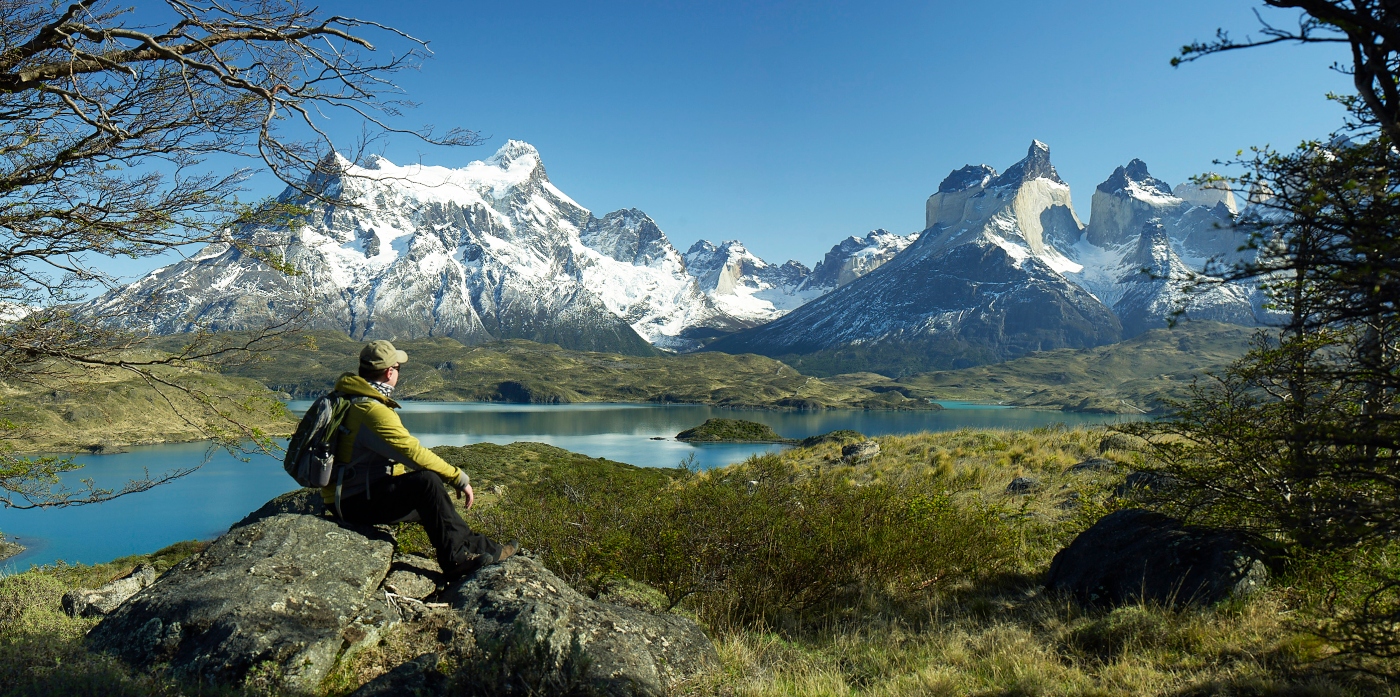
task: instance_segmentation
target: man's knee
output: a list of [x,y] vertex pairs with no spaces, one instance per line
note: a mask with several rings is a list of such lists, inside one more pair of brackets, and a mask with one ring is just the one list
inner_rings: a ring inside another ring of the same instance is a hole
[[423,470],[418,470],[395,477],[397,488],[402,492],[426,499],[446,496],[446,489],[440,477],[431,471]]

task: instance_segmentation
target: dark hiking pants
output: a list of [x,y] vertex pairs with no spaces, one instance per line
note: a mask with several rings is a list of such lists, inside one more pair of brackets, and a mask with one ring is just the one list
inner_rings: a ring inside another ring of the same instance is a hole
[[502,546],[479,533],[473,532],[457,512],[446,487],[438,475],[430,471],[420,470],[397,476],[385,477],[371,484],[366,493],[342,499],[341,511],[346,521],[363,524],[386,524],[403,521],[415,512],[435,549],[440,567],[447,572],[474,555],[499,553]]

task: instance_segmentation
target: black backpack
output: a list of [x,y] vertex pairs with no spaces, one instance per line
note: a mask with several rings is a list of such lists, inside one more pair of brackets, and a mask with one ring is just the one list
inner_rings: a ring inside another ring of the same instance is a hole
[[327,486],[331,481],[336,451],[340,434],[345,432],[342,423],[347,409],[352,403],[352,399],[341,393],[332,391],[315,400],[301,420],[287,447],[283,468],[303,487],[321,488]]

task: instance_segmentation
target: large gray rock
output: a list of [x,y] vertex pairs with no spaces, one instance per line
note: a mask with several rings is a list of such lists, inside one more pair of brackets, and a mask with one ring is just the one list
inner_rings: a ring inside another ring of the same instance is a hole
[[439,656],[435,653],[427,653],[397,667],[363,685],[350,695],[353,697],[426,697],[450,694],[451,686],[449,678],[438,670]]
[[422,556],[403,554],[395,554],[390,571],[383,584],[384,589],[397,595],[417,600],[423,600],[438,590],[439,585],[445,579],[437,562]]
[[229,529],[236,529],[279,514],[300,514],[318,516],[325,515],[326,508],[319,489],[309,488],[302,488],[285,493],[274,498],[233,525]]
[[1046,589],[1069,593],[1085,604],[1115,605],[1142,600],[1170,605],[1204,605],[1253,591],[1267,582],[1268,572],[1262,554],[1237,535],[1185,525],[1162,514],[1139,509],[1119,510],[1101,519],[1054,556],[1046,581]]
[[468,691],[475,694],[555,694],[664,695],[683,680],[719,664],[712,642],[693,621],[673,613],[655,613],[628,606],[595,601],[577,592],[533,559],[518,555],[500,564],[487,567],[447,591],[445,599],[471,629],[476,643],[476,656],[461,672]]
[[880,451],[880,447],[878,443],[872,440],[868,440],[863,442],[843,446],[841,450],[842,460],[847,463],[857,463],[866,462],[873,459]]
[[239,685],[253,677],[257,683],[292,691],[314,691],[340,657],[377,640],[380,632],[397,621],[397,614],[385,603],[379,586],[389,569],[394,546],[388,536],[371,529],[348,529],[322,517],[281,513],[233,529],[200,554],[186,559],[110,614],[88,634],[91,648],[110,653],[141,669],[167,667],[172,676],[208,684]]
[[77,589],[64,594],[61,600],[62,609],[72,617],[91,617],[105,615],[113,611],[122,603],[141,590],[153,584],[157,577],[156,569],[149,565],[143,564],[126,577],[112,581],[96,589]]

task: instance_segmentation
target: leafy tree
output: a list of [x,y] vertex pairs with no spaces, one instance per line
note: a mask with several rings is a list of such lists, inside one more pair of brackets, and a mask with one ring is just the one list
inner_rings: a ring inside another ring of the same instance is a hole
[[1332,591],[1319,632],[1334,639],[1353,660],[1400,658],[1400,642],[1393,630],[1400,618],[1400,568],[1392,559],[1400,547],[1400,261],[1400,154],[1400,98],[1395,91],[1400,59],[1400,9],[1387,2],[1319,2],[1312,0],[1266,0],[1266,6],[1300,9],[1295,30],[1263,23],[1263,38],[1235,42],[1222,30],[1214,41],[1185,46],[1177,64],[1214,53],[1282,42],[1338,42],[1350,45],[1353,63],[1335,68],[1354,76],[1357,94],[1333,96],[1349,110],[1348,124],[1328,141],[1305,142],[1289,153],[1259,148],[1233,162],[1247,172],[1234,182],[1252,189],[1251,205],[1237,222],[1251,237],[1241,261],[1213,269],[1224,281],[1255,281],[1264,288],[1279,324],[1275,331],[1262,333],[1252,351],[1209,384],[1200,386],[1171,419],[1128,429],[1143,437],[1168,483],[1143,497],[1158,507],[1196,521],[1239,530],[1286,552],[1302,575],[1329,568]]
[[[163,1],[134,10],[105,0],[82,0],[66,5],[50,0],[0,0],[0,381],[84,381],[94,371],[128,371],[181,405],[182,416],[227,443],[253,438],[266,447],[266,436],[244,424],[245,405],[202,392],[179,379],[180,367],[241,358],[272,345],[298,323],[295,315],[259,331],[234,337],[202,333],[174,353],[145,351],[144,337],[113,330],[99,318],[77,321],[68,308],[92,289],[117,282],[101,266],[102,258],[149,258],[189,244],[226,242],[275,262],[268,250],[229,233],[229,229],[296,213],[271,203],[250,206],[237,199],[250,170],[230,168],[227,156],[248,158],[293,185],[331,162],[332,142],[321,126],[325,114],[338,112],[364,123],[369,136],[408,132],[437,144],[474,144],[478,135],[455,128],[437,137],[428,129],[405,131],[391,124],[409,104],[391,78],[399,71],[415,67],[427,54],[426,43],[377,22],[322,14],[298,0]],[[35,461],[0,454],[0,505],[51,505],[95,501],[156,485],[162,477],[130,483],[125,490],[73,492],[57,486],[59,474],[77,467],[71,460]],[[376,51],[367,31],[395,45],[396,51]]]

